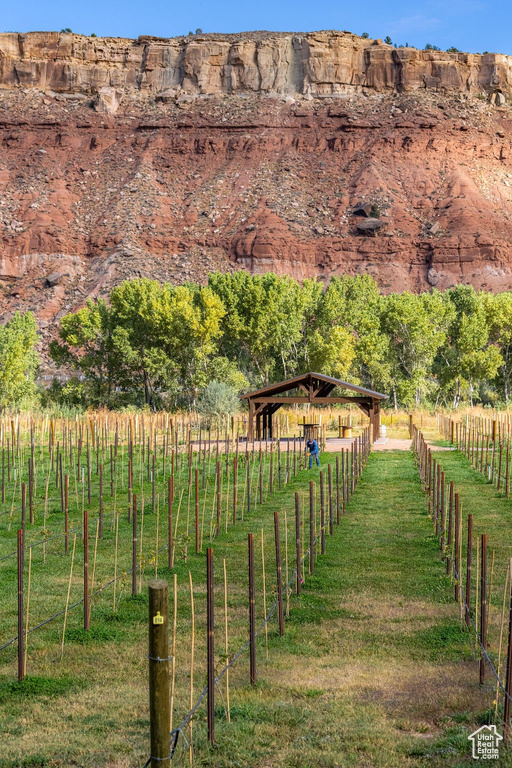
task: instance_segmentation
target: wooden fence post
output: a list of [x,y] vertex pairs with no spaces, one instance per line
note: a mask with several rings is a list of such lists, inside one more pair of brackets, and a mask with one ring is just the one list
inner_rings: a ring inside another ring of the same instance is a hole
[[64,518],[65,540],[65,554],[68,554],[69,538],[69,476],[67,473],[64,478]]
[[254,534],[248,533],[248,557],[249,579],[249,629],[250,651],[250,680],[251,684],[255,684],[256,680],[256,655],[255,618],[255,598],[254,575]]
[[284,622],[283,601],[282,578],[280,543],[279,514],[277,510],[275,510],[274,515],[275,548],[276,554],[277,589],[278,597],[278,610],[279,632],[282,637],[284,634]]
[[170,570],[172,567],[173,551],[173,532],[172,528],[173,524],[173,519],[172,510],[174,498],[174,475],[171,475],[168,479],[168,566]]
[[89,569],[89,535],[88,514],[88,510],[84,509],[83,530],[84,565],[84,630],[88,631],[89,627]]
[[[237,511],[237,486],[238,464],[238,460],[236,455],[233,459],[233,525],[236,525]],[[237,450],[238,448],[238,442],[237,444]]]
[[221,464],[219,460],[216,463],[216,527],[216,536],[220,535],[221,509]]
[[459,494],[455,493],[455,514],[454,537],[453,535],[454,543],[454,555],[455,575],[454,598],[457,603],[459,600],[460,566],[459,553],[460,544],[459,537],[459,519],[460,509]]
[[154,580],[149,583],[149,685],[151,750],[150,763],[151,768],[161,768],[170,765],[170,738],[169,657],[168,604],[168,583],[163,580]]
[[246,452],[246,477],[247,499],[247,513],[250,514],[251,508],[251,488],[250,465],[249,454],[250,453]]
[[[512,690],[512,578],[511,576],[509,590],[510,590],[509,601],[509,617],[508,638],[507,661],[505,686],[504,709],[504,738],[506,742],[510,735],[510,721]],[[510,560],[510,572],[512,575],[512,557]]]
[[323,478],[323,474],[324,473],[320,472],[320,532],[321,550],[321,554],[325,554],[326,550],[325,537],[325,504],[324,497]]
[[209,742],[214,745],[214,690],[215,686],[214,657],[214,593],[213,589],[214,581],[214,563],[213,548],[209,547],[207,550],[207,705],[208,735]]
[[333,535],[333,526],[334,522],[333,515],[333,509],[332,486],[332,468],[330,462],[328,465],[328,506],[330,526],[330,535]]
[[449,503],[448,518],[448,531],[446,545],[447,549],[446,562],[446,571],[447,575],[451,575],[451,567],[452,561],[451,552],[451,548],[453,536],[453,517],[454,495],[454,482],[450,481]]
[[132,595],[136,595],[137,591],[137,495],[133,493],[133,502],[132,525]]
[[299,493],[295,492],[295,517],[296,539],[296,592],[299,596],[301,592],[301,532],[300,509],[300,504]]
[[24,671],[25,667],[24,662],[24,585],[23,581],[24,561],[24,532],[22,528],[17,531],[17,563],[18,585],[18,636],[17,640],[18,648],[18,681],[24,680]]
[[336,521],[339,526],[340,522],[340,475],[339,456],[336,456],[336,472],[335,476],[336,480]]
[[[486,649],[487,621],[487,535],[482,533],[481,540],[481,577],[480,582],[481,592],[480,601],[481,599],[480,612],[480,637],[483,648]],[[480,684],[483,684],[485,680],[485,658],[482,650],[480,659],[479,670]]]
[[98,534],[100,539],[104,538],[103,537],[103,467],[101,464],[99,467],[99,525]]
[[200,550],[200,538],[199,515],[199,470],[196,466],[195,473],[195,534],[196,550],[196,554],[199,554]]
[[309,551],[309,570],[310,574],[313,574],[314,568],[314,485],[313,481],[309,481],[310,521]]
[[467,545],[467,557],[466,580],[466,593],[465,597],[466,601],[465,620],[468,627],[470,626],[470,609],[471,581],[472,559],[472,539],[473,519],[473,515],[469,513],[468,518]]

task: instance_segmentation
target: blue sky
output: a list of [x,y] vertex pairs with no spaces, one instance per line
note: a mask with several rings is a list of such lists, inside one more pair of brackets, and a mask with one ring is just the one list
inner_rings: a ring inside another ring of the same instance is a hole
[[394,42],[422,47],[428,42],[444,49],[451,46],[470,52],[496,52],[512,54],[512,6],[509,0],[426,0],[418,4],[403,0],[369,0],[365,2],[314,0],[259,0],[253,3],[242,0],[195,1],[175,4],[158,0],[90,0],[86,2],[64,3],[60,0],[25,0],[23,2],[3,4],[1,25],[4,31],[59,30],[66,27],[83,34],[95,33],[99,36],[136,37],[142,33],[166,37],[181,35],[200,28],[205,32],[235,32],[251,30],[308,31],[323,29],[341,29],[360,34],[367,31],[372,38],[390,36]]

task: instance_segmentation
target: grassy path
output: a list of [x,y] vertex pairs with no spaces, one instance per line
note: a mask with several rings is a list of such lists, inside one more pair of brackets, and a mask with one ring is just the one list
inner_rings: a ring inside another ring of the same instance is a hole
[[[461,630],[451,588],[440,561],[411,454],[407,452],[373,454],[347,514],[307,587],[287,626],[285,642],[274,640],[269,667],[263,669],[257,691],[244,692],[232,725],[219,731],[219,748],[209,756],[209,766],[228,766],[231,750],[246,752],[248,732],[253,759],[240,759],[236,764],[278,768],[338,766],[456,766],[473,764],[466,736],[487,719],[488,694],[479,690],[472,648],[465,630]],[[503,756],[501,765],[511,764]]]
[[469,514],[473,514],[473,556],[472,607],[474,611],[476,579],[476,555],[477,541],[484,532],[488,537],[488,575],[490,580],[491,567],[494,555],[494,563],[492,583],[492,602],[490,614],[489,635],[491,650],[496,652],[498,647],[505,577],[512,553],[512,500],[506,500],[503,490],[499,491],[484,476],[474,469],[464,455],[457,451],[435,452],[433,456],[445,471],[446,481],[454,481],[455,491],[459,493],[462,505],[463,529],[463,561],[466,556],[467,519]]
[[[223,768],[389,768],[473,765],[466,736],[487,718],[489,691],[480,691],[472,646],[465,631],[461,630],[449,580],[444,571],[411,452],[373,453],[346,514],[332,538],[327,537],[327,554],[317,560],[314,577],[307,578],[301,598],[292,597],[284,639],[277,635],[274,624],[269,636],[269,661],[261,641],[258,648],[258,685],[248,686],[248,658],[242,658],[231,675],[231,723],[226,723],[222,685],[217,695],[216,749],[206,745],[205,708],[200,709],[194,728],[195,764]],[[125,603],[117,622],[105,619],[120,630],[115,640],[70,649],[66,668],[79,676],[85,650],[88,669],[83,690],[57,690],[55,697],[31,695],[0,701],[0,717],[7,731],[6,749],[0,748],[0,768],[31,766],[98,768],[137,768],[147,751],[148,735],[145,644],[145,603],[142,597]],[[245,531],[270,522],[273,508],[293,510],[293,489],[303,486],[308,473],[302,472],[296,481],[257,510],[256,516],[229,540],[214,543],[216,563],[230,550],[245,553]],[[11,756],[17,728],[19,740],[27,740],[26,759]],[[188,766],[188,754],[183,741],[172,765]],[[217,641],[220,656],[222,622],[217,613]],[[68,678],[57,669],[63,687]],[[245,591],[245,583],[236,584],[235,590]],[[499,765],[512,765],[504,756]],[[186,679],[186,663],[179,673]],[[178,627],[186,634],[185,620]],[[44,657],[38,660],[44,671]]]

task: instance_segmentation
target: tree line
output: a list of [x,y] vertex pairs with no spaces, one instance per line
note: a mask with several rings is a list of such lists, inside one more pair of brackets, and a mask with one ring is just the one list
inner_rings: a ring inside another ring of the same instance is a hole
[[[50,343],[49,354],[61,373],[47,390],[38,392],[44,404],[117,408],[129,406],[176,409],[197,406],[208,387],[222,385],[227,396],[311,370],[344,379],[390,395],[390,405],[409,407],[422,404],[457,408],[461,403],[496,404],[510,400],[512,381],[512,291],[495,294],[475,291],[472,286],[458,285],[444,292],[433,290],[419,295],[406,292],[383,295],[370,275],[333,277],[327,286],[313,279],[299,283],[292,278],[236,272],[211,274],[206,285],[188,283],[178,286],[146,279],[127,280],[113,289],[108,300],[89,300],[84,308],[61,318],[57,339]],[[36,323],[31,313],[15,315],[0,331],[0,407],[18,407],[37,395]]]

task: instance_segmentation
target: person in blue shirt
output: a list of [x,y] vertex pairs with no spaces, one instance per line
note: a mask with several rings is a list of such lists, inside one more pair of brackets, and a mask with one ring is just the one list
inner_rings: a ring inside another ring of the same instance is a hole
[[309,449],[310,453],[309,460],[309,469],[312,469],[313,457],[315,457],[317,466],[320,466],[319,455],[319,447],[317,441],[311,438],[309,438],[306,444],[306,449]]

